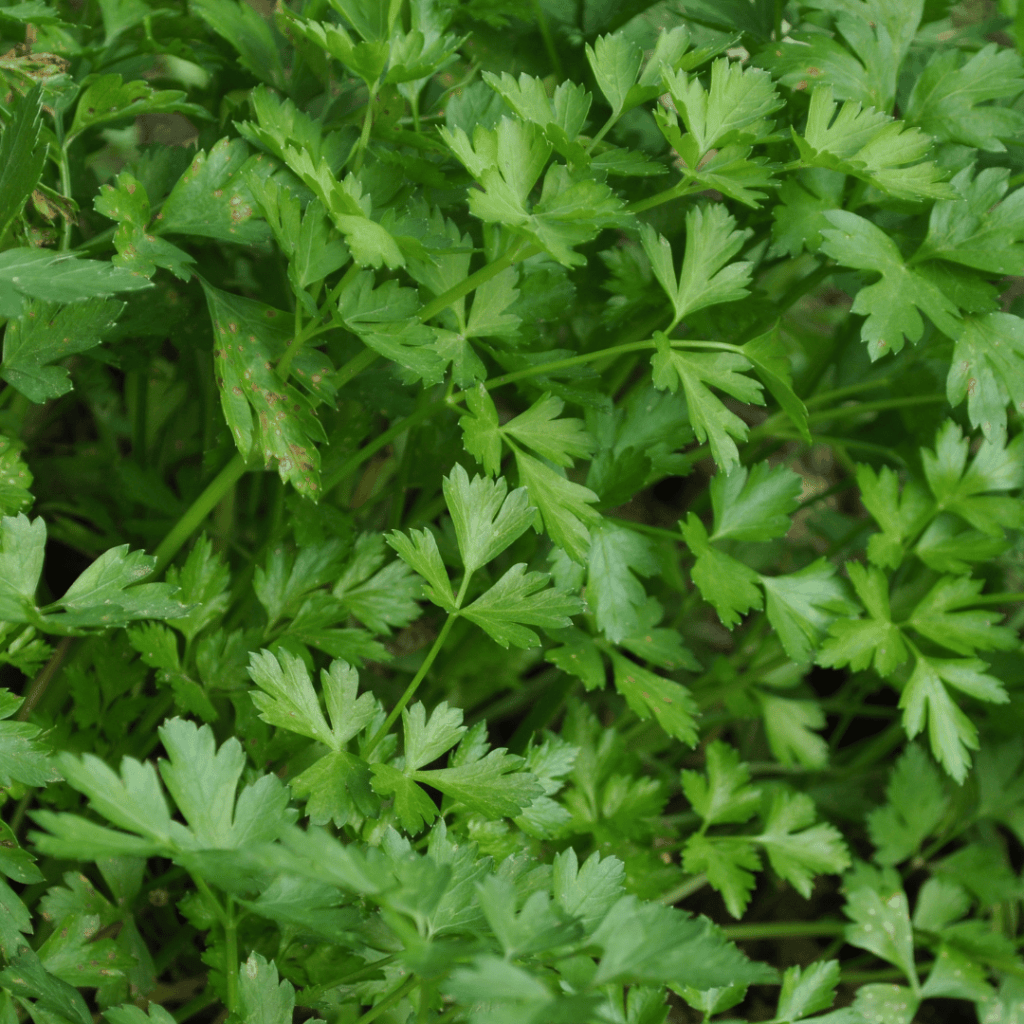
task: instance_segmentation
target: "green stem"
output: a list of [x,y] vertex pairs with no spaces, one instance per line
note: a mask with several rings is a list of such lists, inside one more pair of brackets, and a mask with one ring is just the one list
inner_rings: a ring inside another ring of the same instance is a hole
[[354,173],[358,174],[361,169],[369,141],[373,118],[373,114],[379,81],[372,86],[368,86],[369,94],[360,137],[353,166]]
[[[59,114],[55,119],[55,126],[57,130],[58,150],[58,159],[60,178],[60,190],[63,197],[71,202],[71,181],[69,160],[67,150],[68,142],[63,139],[63,118]],[[72,226],[71,218],[65,217],[63,221],[60,251],[65,252],[70,249]]]
[[809,937],[827,937],[842,936],[845,932],[844,922],[822,920],[817,921],[779,922],[760,924],[742,924],[731,926],[724,926],[722,930],[731,941]]
[[135,384],[135,395],[133,425],[133,453],[141,468],[145,468],[147,460],[147,435],[149,375],[147,366],[143,369],[136,371]]
[[558,52],[554,42],[546,16],[538,0],[532,0],[532,5],[550,62],[560,83],[565,76]]
[[197,498],[155,550],[156,564],[154,571],[154,578],[160,575],[189,538],[201,525],[208,515],[226,494],[241,478],[247,470],[246,462],[241,454],[237,453]]
[[[434,643],[402,696],[362,754],[363,760],[369,760],[372,753],[389,731],[416,692],[439,653],[457,617],[457,613],[449,613]],[[468,584],[469,574],[464,579],[456,601],[456,606],[460,606]]]
[[855,416],[861,413],[887,410],[919,405],[946,403],[948,398],[942,393],[933,395],[911,396],[860,403],[856,405],[812,412],[808,416],[808,422],[825,421],[840,417]]
[[983,594],[972,599],[970,605],[995,605],[1015,603],[1024,601],[1024,593],[1016,592],[999,592],[1001,593]]
[[521,242],[512,247],[502,256],[482,268],[422,307],[417,315],[420,322],[425,322],[438,315],[460,298],[465,296],[509,267],[541,252],[541,247],[534,245],[526,245]]
[[644,200],[640,200],[626,205],[625,209],[633,214],[637,214],[665,203],[703,190],[703,186],[696,183],[689,183],[681,182],[676,185]]
[[16,721],[27,721],[31,714],[42,698],[68,653],[74,640],[72,636],[65,636],[60,640],[46,664],[35,677],[28,690],[16,716]]
[[671,891],[660,898],[660,902],[668,906],[673,906],[684,899],[703,888],[708,884],[707,876],[703,873],[691,877]]
[[375,1006],[357,1019],[355,1024],[368,1024],[401,1001],[419,983],[419,979],[414,974],[405,979],[398,988],[394,990]]
[[591,141],[587,148],[586,152],[590,154],[594,148],[604,137],[617,121],[619,115],[614,111]]
[[438,408],[434,402],[422,407],[398,422],[370,443],[355,453],[328,477],[323,481],[323,493],[329,493],[375,453],[383,448],[405,431],[431,416]]
[[397,960],[397,955],[390,955],[368,964],[359,970],[345,975],[335,981],[305,988],[297,998],[296,1004],[300,1006],[312,1005],[324,994],[336,988],[358,981],[367,976],[375,973]]
[[174,1019],[178,1024],[182,1024],[218,1000],[216,994],[213,989],[201,994],[188,1002],[178,1009],[173,1015]]
[[875,390],[888,386],[893,382],[890,378],[881,378],[875,381],[866,382],[832,390],[813,395],[804,401],[808,408],[822,404],[829,403],[869,390]]
[[234,913],[234,900],[228,896],[227,901],[226,918],[224,926],[225,938],[225,967],[227,986],[227,1008],[230,1014],[236,1012],[238,1005],[238,958],[237,923]]
[[379,358],[379,354],[372,350],[367,348],[351,359],[336,371],[332,381],[335,387],[339,389],[343,387]]
[[276,372],[282,381],[287,382],[292,362],[302,348],[305,341],[302,323],[302,305],[296,296],[294,320],[293,337],[291,342],[277,363]]

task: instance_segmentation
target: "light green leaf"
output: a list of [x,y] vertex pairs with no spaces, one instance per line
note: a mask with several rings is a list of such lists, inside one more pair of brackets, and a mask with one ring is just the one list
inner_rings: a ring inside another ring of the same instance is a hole
[[527,572],[525,562],[511,567],[490,589],[461,611],[463,616],[478,625],[501,646],[506,648],[511,644],[520,648],[531,648],[541,645],[537,634],[526,626],[537,626],[547,629],[559,629],[571,625],[570,616],[582,612],[582,605],[578,598],[557,589],[545,587],[549,577],[547,573]]

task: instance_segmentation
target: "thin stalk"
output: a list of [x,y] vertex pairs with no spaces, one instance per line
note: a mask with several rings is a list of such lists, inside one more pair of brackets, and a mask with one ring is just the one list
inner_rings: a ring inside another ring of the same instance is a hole
[[368,86],[369,94],[361,132],[353,166],[353,172],[358,174],[361,169],[369,141],[378,86],[379,82],[372,86]]
[[668,906],[673,906],[679,902],[703,888],[708,884],[707,876],[702,873],[691,877],[671,891],[660,898],[660,902]]
[[297,1005],[304,1006],[311,1005],[324,994],[332,989],[358,981],[389,965],[397,959],[396,955],[390,955],[371,963],[357,971],[348,974],[334,981],[303,989],[301,994],[296,1001]]
[[[848,447],[873,453],[896,463],[902,467],[907,467],[904,459],[891,449],[876,444],[828,435],[814,434],[812,438],[815,444],[824,443],[839,447]],[[806,443],[802,435],[794,432],[777,431],[770,434],[773,438]]]
[[238,1008],[238,955],[237,922],[234,913],[234,900],[228,896],[227,901],[226,917],[224,922],[225,942],[225,969],[227,985],[227,1009],[233,1014]]
[[593,151],[594,147],[601,141],[618,119],[618,116],[614,112],[606,121],[595,136],[592,139],[586,151],[589,155]]
[[17,721],[27,721],[31,714],[42,698],[64,660],[74,641],[74,637],[66,636],[60,640],[49,659],[31,683],[16,717]]
[[879,380],[852,385],[820,393],[804,400],[808,408],[822,404],[836,401],[867,390],[875,390],[890,385],[893,381],[889,378],[880,378]]
[[197,498],[162,541],[155,551],[156,562],[154,577],[159,576],[194,532],[198,529],[209,514],[245,473],[247,469],[246,460],[237,452],[236,454]]
[[147,461],[147,435],[149,375],[148,367],[143,370],[136,371],[135,384],[135,396],[133,422],[133,453],[141,468],[145,468]]
[[456,618],[456,614],[450,612],[434,643],[402,696],[362,754],[363,760],[368,760],[373,752],[389,731],[416,692],[439,653]]
[[532,0],[532,5],[550,62],[560,83],[565,76],[558,52],[545,14],[538,0]]
[[1016,592],[1002,592],[991,594],[983,594],[970,600],[970,605],[995,605],[1015,603],[1024,601],[1024,593]]
[[452,303],[465,296],[509,267],[542,251],[538,245],[526,245],[521,241],[496,260],[488,264],[453,287],[422,307],[417,315],[420,322],[425,322],[447,309]]
[[385,447],[399,435],[432,415],[439,405],[430,403],[401,420],[349,458],[323,482],[323,493],[329,493],[375,453]]
[[835,937],[845,934],[845,924],[840,921],[819,921],[775,922],[763,924],[742,924],[731,926],[724,926],[722,930],[730,940],[736,941],[806,937]]
[[640,200],[626,205],[625,209],[633,214],[637,214],[665,203],[703,190],[702,186],[695,183],[686,184],[681,182],[674,186],[644,200]]
[[338,390],[343,387],[379,358],[379,354],[372,350],[367,348],[347,362],[336,371],[333,377],[333,383]]
[[305,341],[303,333],[302,310],[302,303],[297,300],[295,304],[293,336],[292,341],[277,363],[276,372],[282,381],[287,381],[290,371],[291,364],[295,357],[302,348]]
[[203,993],[186,1003],[173,1014],[174,1019],[178,1024],[182,1024],[203,1010],[217,1001],[217,994],[212,990]]
[[420,982],[415,975],[410,975],[398,988],[394,990],[379,1003],[356,1020],[355,1024],[368,1024],[401,1001]]
[[[63,122],[63,115],[56,115],[54,121],[58,147],[58,162],[60,178],[60,192],[63,197],[71,202],[71,186],[70,167],[67,149],[67,142],[64,137]],[[59,248],[61,252],[69,251],[73,224],[69,217],[64,217],[63,222],[61,240]]]

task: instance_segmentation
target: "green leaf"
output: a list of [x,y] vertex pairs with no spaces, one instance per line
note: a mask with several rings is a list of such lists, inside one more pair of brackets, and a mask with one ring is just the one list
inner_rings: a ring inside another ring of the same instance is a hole
[[814,962],[805,968],[797,966],[787,969],[783,976],[776,1017],[778,1022],[798,1022],[816,1012],[830,1008],[833,1004],[840,979],[840,963],[836,960]]
[[549,577],[547,573],[527,572],[525,562],[511,567],[490,589],[461,611],[461,615],[478,625],[502,647],[507,648],[511,644],[520,648],[531,648],[541,645],[537,634],[526,626],[537,626],[547,629],[559,629],[571,625],[570,616],[582,612],[582,605],[578,598],[557,589],[545,587]]
[[371,546],[376,553],[368,566],[357,573],[347,571],[332,590],[332,595],[341,601],[341,605],[375,633],[389,635],[394,628],[404,628],[419,617],[420,609],[415,600],[421,595],[421,584],[402,560],[393,561],[376,572],[371,571],[384,559],[384,537],[378,534],[360,536],[355,545]]
[[545,394],[527,410],[514,418],[500,428],[502,435],[509,435],[516,441],[531,449],[542,458],[564,467],[572,467],[574,458],[587,458],[595,449],[595,441],[586,431],[582,420],[574,418],[557,419],[565,405],[562,400],[549,394]]
[[190,235],[244,244],[254,244],[268,241],[272,233],[268,224],[255,216],[256,202],[249,185],[250,175],[255,174],[262,178],[270,175],[275,166],[263,156],[251,156],[244,140],[225,138],[216,143],[208,152],[200,151],[170,192],[154,222],[156,233]]
[[604,950],[593,984],[628,983],[666,983],[712,987],[766,981],[775,975],[769,967],[749,961],[706,919],[694,919],[680,911],[652,902],[642,903],[633,896],[623,896],[612,908],[592,937],[594,943]]
[[306,801],[306,813],[313,825],[326,825],[332,821],[339,828],[363,818],[375,817],[379,811],[380,804],[371,787],[372,777],[369,765],[362,759],[343,750],[329,752],[290,780],[290,788],[295,798]]
[[326,441],[326,435],[309,401],[293,387],[281,380],[271,368],[272,361],[281,358],[290,338],[290,330],[283,314],[261,303],[222,291],[202,281],[213,327],[215,366],[223,411],[239,451],[247,459],[257,450],[268,467],[274,463],[282,480],[290,481],[297,491],[315,499],[319,494],[320,455],[315,442]]
[[747,822],[756,812],[761,796],[760,790],[749,785],[751,775],[746,765],[741,763],[738,751],[721,741],[715,741],[708,745],[706,753],[706,773],[684,770],[681,775],[683,791],[695,811],[707,825]]
[[602,857],[596,851],[580,866],[574,849],[570,847],[554,856],[552,867],[552,890],[555,901],[565,912],[582,921],[588,935],[601,922],[623,894],[624,870],[622,862],[613,856]]
[[176,588],[167,583],[141,583],[155,568],[155,559],[138,551],[130,552],[127,544],[105,551],[75,580],[60,599],[46,609],[61,609],[60,614],[46,614],[45,620],[49,628],[58,631],[95,627],[111,628],[124,625],[133,620],[154,618],[171,619],[186,612],[187,608],[174,598]]
[[988,610],[965,611],[959,610],[974,603],[984,586],[984,581],[958,576],[940,578],[916,606],[907,621],[908,625],[921,635],[961,655],[972,655],[978,650],[1012,650],[1018,643],[1016,631],[995,624],[1001,616]]
[[898,475],[891,468],[883,466],[877,472],[867,465],[857,465],[857,480],[863,504],[881,528],[881,532],[870,537],[867,548],[868,559],[876,566],[895,569],[902,563],[905,543],[917,535],[934,513],[934,509],[920,485],[911,479],[900,495]]
[[418,702],[402,712],[405,746],[405,771],[414,771],[431,762],[455,745],[467,730],[462,724],[463,716],[461,709],[449,707],[448,702],[441,702],[428,717],[422,703]]
[[270,724],[318,741],[334,751],[342,750],[350,740],[374,720],[378,705],[371,693],[358,695],[358,674],[354,668],[340,660],[332,661],[330,668],[321,671],[321,682],[331,724],[327,723],[304,661],[282,649],[276,655],[266,650],[251,654],[249,674],[262,692],[252,691],[251,696],[261,718]]
[[453,590],[433,534],[427,529],[419,530],[411,529],[407,535],[396,530],[385,537],[386,542],[397,552],[401,559],[405,562],[427,582],[424,592],[428,599],[449,612],[455,611],[457,607]]
[[929,152],[933,141],[929,136],[871,107],[863,110],[860,102],[846,101],[838,111],[831,86],[818,86],[812,95],[806,128],[802,137],[793,130],[793,137],[805,166],[822,167],[851,175],[873,185],[894,198],[913,201],[954,198],[956,193],[943,179],[945,175],[935,162],[922,160]]
[[7,109],[11,117],[0,136],[0,243],[4,240],[12,224],[19,215],[39,181],[46,162],[46,147],[40,144],[42,89],[36,85],[23,96],[14,95]]
[[839,667],[849,665],[853,671],[862,671],[873,663],[875,671],[884,677],[889,675],[906,660],[908,653],[900,628],[892,622],[889,602],[888,583],[883,573],[875,567],[867,568],[858,563],[851,562],[846,564],[849,577],[858,596],[868,612],[868,618],[840,619],[831,624],[828,637],[819,651],[818,664],[828,667]]
[[984,673],[985,663],[977,660],[943,660],[918,655],[914,671],[902,693],[899,705],[903,712],[903,723],[908,737],[912,739],[924,729],[926,718],[932,754],[958,783],[963,781],[971,764],[970,750],[978,749],[977,729],[952,698],[946,686],[952,686],[978,699],[994,703],[1005,703],[1009,699],[1000,681]]
[[634,574],[647,577],[658,572],[660,567],[652,542],[635,531],[616,525],[608,519],[603,519],[593,528],[587,566],[587,600],[599,628],[610,641],[617,644],[640,631],[639,609],[646,605],[647,595],[643,585]]
[[508,494],[504,477],[492,482],[486,477],[474,476],[472,480],[460,465],[456,465],[443,482],[443,490],[455,530],[466,573],[471,574],[494,559],[528,529],[534,518],[536,510],[528,504],[527,490],[520,487]]
[[766,613],[788,656],[797,662],[804,663],[810,660],[813,652],[818,649],[828,629],[836,619],[854,613],[857,607],[848,597],[841,580],[837,578],[834,567],[824,559],[819,559],[797,572],[775,577],[761,576],[760,582],[764,588]]
[[851,311],[867,316],[861,331],[861,338],[867,343],[869,356],[874,360],[889,352],[901,352],[905,337],[915,344],[921,337],[924,325],[919,313],[924,312],[940,330],[954,338],[961,330],[957,305],[927,275],[906,265],[895,243],[880,228],[857,214],[837,209],[824,215],[834,227],[823,231],[822,251],[843,265],[879,274],[881,280],[858,290]]
[[672,348],[666,336],[656,331],[657,352],[652,359],[654,383],[657,387],[675,392],[681,384],[688,404],[691,425],[698,440],[709,444],[714,460],[723,473],[730,473],[739,463],[739,454],[733,439],[746,441],[748,425],[724,405],[721,399],[709,389],[710,385],[743,402],[764,405],[760,383],[742,374],[753,365],[740,354],[692,352]]
[[482,464],[486,473],[495,477],[500,471],[502,446],[501,441],[502,437],[497,410],[493,401],[481,383],[474,388],[467,390],[467,406],[471,414],[460,418],[459,423],[463,433],[463,443],[466,450]]
[[196,0],[193,10],[215,32],[228,42],[239,53],[239,63],[258,78],[281,91],[286,88],[286,75],[279,46],[269,23],[255,9],[233,3],[229,0]]
[[675,315],[669,330],[691,313],[710,306],[740,300],[749,294],[752,264],[748,262],[731,262],[749,236],[749,232],[737,230],[735,218],[720,203],[703,208],[693,207],[686,214],[686,245],[682,265],[677,279],[674,269],[670,242],[646,224],[641,225],[640,236],[654,273],[672,303]]
[[41,302],[30,302],[22,315],[8,324],[4,339],[0,376],[33,402],[40,403],[71,391],[72,385],[68,369],[60,365],[50,365],[71,355],[94,348],[113,326],[124,308],[124,304],[110,299],[96,298],[62,306]]
[[644,56],[641,47],[621,33],[615,33],[610,35],[600,36],[595,40],[593,48],[588,43],[585,49],[588,62],[598,85],[612,109],[612,116],[617,118],[624,111],[629,93],[637,79]]
[[957,515],[985,534],[1002,538],[1005,529],[1020,529],[1024,524],[1024,510],[1016,498],[994,496],[993,492],[1016,490],[1024,485],[1024,435],[1019,435],[1006,446],[999,441],[982,441],[968,467],[967,462],[969,439],[961,435],[960,427],[948,419],[937,432],[934,452],[927,449],[921,451],[922,465],[930,488],[940,509]]
[[230,583],[230,571],[222,556],[214,553],[212,541],[204,534],[194,544],[182,567],[172,566],[166,570],[167,583],[178,588],[176,596],[181,603],[189,608],[188,612],[171,620],[171,626],[183,634],[188,642],[193,641],[198,634],[226,611],[230,602],[228,591]]
[[973,53],[965,62],[956,50],[937,50],[932,53],[927,64],[916,80],[903,112],[908,123],[917,125],[940,141],[957,143],[993,152],[1005,152],[1003,141],[1017,137],[1024,128],[1024,114],[1004,105],[981,105],[993,100],[1012,99],[1024,91],[1024,66],[1017,52],[992,43]]
[[850,944],[869,951],[903,971],[915,990],[919,987],[914,960],[914,946],[907,899],[897,874],[891,868],[879,872],[865,867],[854,872],[847,886],[847,900],[845,911],[853,923],[846,927],[845,938]]
[[797,700],[780,697],[761,691],[757,694],[761,705],[763,726],[772,752],[783,765],[802,765],[809,768],[821,768],[827,764],[829,756],[829,746],[817,732],[826,726],[826,717],[818,702],[811,700]]
[[755,872],[761,868],[761,863],[755,848],[747,838],[736,836],[710,836],[697,832],[688,839],[683,849],[683,867],[688,873],[695,874],[703,873],[711,886],[721,893],[729,913],[735,918],[740,918],[745,911],[756,883]]
[[164,267],[182,281],[189,281],[192,275],[188,265],[195,262],[194,257],[167,241],[147,232],[150,219],[150,202],[143,184],[125,170],[115,179],[116,185],[103,185],[94,202],[94,207],[98,213],[118,222],[113,241],[119,254],[112,259],[112,263],[150,278],[158,267]]
[[17,317],[22,313],[23,295],[49,303],[78,303],[86,300],[108,297],[120,292],[141,290],[153,286],[145,277],[125,269],[100,261],[76,259],[72,256],[34,248],[14,248],[0,254],[0,316]]
[[752,364],[757,375],[799,432],[806,442],[811,443],[811,435],[808,425],[807,410],[803,402],[793,390],[791,365],[776,326],[742,346],[742,353]]
[[656,674],[611,650],[610,654],[614,671],[615,686],[630,707],[641,720],[656,719],[665,732],[690,746],[695,746],[697,742],[696,718],[698,713],[696,703],[687,689],[681,685]]
[[681,154],[688,165],[695,168],[709,150],[734,142],[756,143],[769,140],[773,125],[770,116],[785,104],[776,91],[770,75],[763,70],[721,58],[712,63],[709,89],[705,89],[698,77],[681,72],[663,72],[663,81],[688,132],[687,144]]
[[1008,313],[994,312],[979,316],[965,318],[960,329],[954,335],[955,343],[946,384],[947,396],[951,406],[957,406],[967,397],[967,412],[972,426],[980,428],[988,440],[996,442],[1005,437],[1007,425],[1006,405],[1010,403],[1019,410],[1024,405],[1024,321]]
[[562,645],[545,651],[545,659],[562,671],[582,680],[587,691],[604,687],[606,682],[605,666],[600,653],[591,637],[576,628],[560,632],[556,635]]
[[974,176],[972,167],[966,167],[949,182],[958,194],[956,198],[935,202],[929,215],[928,233],[914,257],[914,262],[930,259],[939,259],[995,274],[1024,274],[1024,189],[1017,189],[1007,197],[1009,173],[1005,168],[986,168]]
[[779,191],[779,201],[772,210],[773,219],[771,256],[799,256],[804,250],[815,252],[820,249],[822,240],[821,232],[830,226],[825,217],[826,212],[842,208],[845,175],[825,168],[806,168],[782,184]]
[[170,827],[175,845],[187,849],[244,849],[247,845],[273,841],[295,817],[288,809],[288,792],[275,775],[263,775],[235,795],[245,763],[245,755],[237,738],[231,737],[215,751],[215,739],[208,725],[200,728],[177,717],[165,722],[159,729],[160,738],[169,759],[160,761],[160,773],[168,790],[189,826],[187,834],[176,823]]
[[551,540],[576,562],[584,564],[590,541],[589,527],[599,522],[598,513],[589,506],[600,498],[588,488],[570,481],[546,464],[516,449],[515,456],[521,483],[526,487],[530,499],[535,505]]
[[25,512],[31,507],[34,499],[28,489],[32,486],[33,476],[21,456],[22,445],[0,433],[0,515],[7,516]]
[[438,790],[456,802],[460,803],[492,820],[503,817],[514,817],[522,813],[535,799],[543,794],[543,787],[532,773],[520,770],[524,764],[523,758],[506,753],[503,747],[491,751],[480,759],[443,769],[413,772],[412,778]]
[[[48,748],[37,740],[41,731],[39,727],[29,722],[0,721],[0,788],[7,789],[15,783],[21,783],[26,786],[42,786],[61,777],[51,759]],[[4,688],[0,693],[0,719],[7,719],[16,712],[21,704],[21,700]]]
[[0,522],[0,618],[9,622],[25,622],[30,609],[34,608],[36,591],[42,571],[47,532],[44,520],[40,518],[30,521],[23,513],[13,517],[4,517]]
[[699,589],[703,598],[714,607],[723,625],[732,629],[751,608],[762,609],[762,595],[757,585],[763,579],[760,575],[736,559],[712,546],[705,527],[693,512],[689,512],[685,523],[679,523],[683,538],[696,560],[690,575]]
[[268,963],[260,954],[253,952],[248,959],[238,970],[239,1017],[247,1024],[288,1024],[292,1019],[295,1000],[293,986],[286,980],[279,982],[277,966],[273,961]]
[[742,466],[730,474],[719,473],[711,480],[710,491],[715,527],[709,540],[766,541],[784,535],[790,528],[792,514],[798,506],[801,487],[801,477],[781,465],[772,470],[766,461],[755,465],[751,471]]
[[174,90],[155,90],[143,80],[124,82],[119,74],[88,76],[84,83],[87,87],[79,98],[74,118],[66,138],[68,143],[87,129],[98,125],[137,117],[144,114],[169,113],[173,112],[204,120],[211,119],[205,108],[185,101],[186,92]]
[[763,848],[773,869],[778,875],[791,883],[804,898],[810,898],[814,877],[819,874],[839,874],[850,866],[850,856],[840,833],[830,824],[814,824],[816,816],[814,802],[807,794],[780,791],[774,797],[762,832],[752,840]]
[[875,860],[882,865],[896,865],[915,855],[925,840],[933,835],[945,818],[949,805],[940,776],[919,745],[909,745],[892,768],[886,790],[887,802],[870,813],[867,820],[869,834],[876,849]]

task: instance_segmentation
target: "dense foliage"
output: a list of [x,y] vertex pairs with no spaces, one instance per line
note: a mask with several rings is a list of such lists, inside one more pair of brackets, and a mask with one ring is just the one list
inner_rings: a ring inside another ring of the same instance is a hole
[[278,0],[0,0],[0,673],[0,1024],[235,1023],[661,1024],[713,1018],[840,1024],[1024,1020],[1024,670],[1021,658],[1024,503],[1024,6],[1006,0]]

